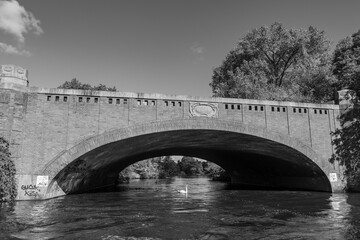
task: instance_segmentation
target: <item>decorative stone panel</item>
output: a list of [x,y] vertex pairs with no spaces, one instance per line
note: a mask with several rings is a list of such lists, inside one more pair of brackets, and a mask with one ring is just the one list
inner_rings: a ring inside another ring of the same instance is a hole
[[28,71],[25,69],[21,67],[12,65],[2,65],[1,68],[1,76],[12,77],[13,77],[24,80],[28,80]]
[[202,117],[217,118],[218,116],[218,104],[216,103],[206,103],[194,102],[190,102],[190,113],[192,117]]
[[28,79],[28,70],[25,69],[21,67],[12,65],[1,65],[0,68],[0,83],[9,83],[21,85],[28,87],[29,84]]

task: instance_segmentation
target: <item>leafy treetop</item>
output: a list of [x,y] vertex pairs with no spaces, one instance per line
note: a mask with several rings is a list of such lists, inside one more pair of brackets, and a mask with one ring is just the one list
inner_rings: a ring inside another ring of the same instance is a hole
[[107,86],[103,84],[99,84],[98,86],[92,86],[89,84],[84,84],[75,78],[74,77],[71,81],[67,81],[58,87],[58,88],[67,89],[77,89],[86,90],[105,91],[117,91],[116,87],[107,87]]
[[275,23],[270,26],[263,26],[253,30],[240,40],[234,50],[230,51],[221,65],[213,70],[212,82],[210,83],[214,96],[219,97],[250,98],[272,100],[287,100],[321,102],[329,100],[332,96],[332,92],[331,85],[333,81],[330,69],[330,43],[325,36],[324,31],[320,31],[311,26],[306,30],[301,30],[288,29],[279,23]]
[[332,63],[334,67],[333,71],[334,75],[338,78],[338,84],[339,88],[348,88],[352,90],[356,91],[357,95],[360,96],[360,30],[348,37],[340,41],[336,46],[333,58]]

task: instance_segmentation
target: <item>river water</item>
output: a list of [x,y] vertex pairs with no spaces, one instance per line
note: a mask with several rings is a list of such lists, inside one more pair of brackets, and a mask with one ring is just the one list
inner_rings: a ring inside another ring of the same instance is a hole
[[[44,201],[28,201],[16,202],[14,206],[1,206],[0,211],[0,239],[99,239],[103,240],[124,239],[245,239],[360,239],[360,194],[335,194],[312,192],[288,191],[267,191],[229,190],[227,184],[223,183],[210,181],[205,178],[177,178],[170,180],[150,180],[134,181],[129,184],[120,185],[117,192],[106,192],[72,195]],[[184,189],[188,184],[188,194],[177,193],[178,189]]]

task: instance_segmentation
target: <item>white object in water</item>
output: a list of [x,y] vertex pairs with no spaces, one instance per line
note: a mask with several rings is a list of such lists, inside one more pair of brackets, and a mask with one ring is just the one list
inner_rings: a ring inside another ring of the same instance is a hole
[[187,184],[185,187],[185,190],[178,190],[179,193],[186,194],[188,193]]

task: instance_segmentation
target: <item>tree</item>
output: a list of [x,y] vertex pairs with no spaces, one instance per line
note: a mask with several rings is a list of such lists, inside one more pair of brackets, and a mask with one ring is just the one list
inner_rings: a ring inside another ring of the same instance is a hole
[[333,134],[334,138],[333,143],[335,147],[335,153],[330,160],[332,163],[336,161],[345,168],[344,173],[347,183],[346,190],[360,192],[360,106],[359,99],[355,96],[360,96],[360,30],[349,37],[345,38],[338,43],[335,50],[333,58],[333,73],[338,79],[338,88],[347,88],[352,90],[354,94],[345,95],[345,97],[352,105],[344,113],[341,118],[342,128],[336,130]]
[[163,157],[157,157],[141,161],[133,164],[122,170],[118,175],[118,182],[128,182],[134,178],[146,179],[163,178],[170,178],[178,175],[179,172],[177,164],[174,160],[172,160],[171,156],[167,156]]
[[331,163],[337,162],[344,167],[344,173],[346,180],[346,189],[349,191],[353,191],[360,192],[360,112],[358,106],[351,110],[350,109],[351,113],[346,118],[341,120],[346,121],[346,122],[341,129],[338,129],[333,133],[334,139],[332,142],[335,147],[335,154],[333,154],[330,160]]
[[[330,70],[330,43],[325,36],[324,31],[320,31],[311,26],[306,30],[300,30],[286,29],[281,23],[274,23],[270,27],[264,26],[253,30],[240,40],[234,50],[230,51],[221,65],[213,70],[212,82],[210,83],[214,96],[219,97],[247,98],[273,100],[282,100],[303,101],[322,102],[327,101],[333,97],[332,85],[334,80]],[[316,79],[315,84],[313,79]]]
[[137,162],[127,167],[121,171],[118,175],[118,182],[129,182],[131,178],[132,179],[134,178],[147,179],[153,179],[158,178],[160,169],[159,162],[160,162],[160,158],[153,158]]
[[203,169],[203,170],[206,176],[210,177],[212,180],[217,181],[222,181],[229,182],[231,181],[231,177],[230,176],[223,168],[216,164],[211,162],[204,161],[203,163],[202,161]]
[[140,179],[151,179],[158,178],[159,172],[158,167],[159,169],[158,164],[155,160],[156,159],[147,159],[133,164],[131,167],[132,171],[139,175]]
[[165,158],[161,160],[159,164],[160,168],[159,178],[165,178],[174,177],[178,175],[179,174],[179,170],[178,166],[175,161],[172,160],[171,156],[166,156]]
[[348,88],[355,91],[358,97],[360,94],[360,30],[349,37],[345,38],[338,43],[335,49],[333,58],[332,62],[333,66],[333,74],[337,77],[338,81],[337,85],[339,89],[344,88]]
[[86,90],[105,91],[117,91],[117,90],[115,86],[111,88],[112,87],[107,87],[107,86],[103,84],[99,84],[98,86],[92,86],[89,84],[84,84],[75,78],[74,77],[71,81],[67,81],[58,87],[58,88],[67,89],[77,89]]
[[181,172],[187,176],[191,176],[204,174],[203,173],[203,166],[201,162],[191,157],[185,156],[178,162],[179,169]]
[[70,81],[65,81],[65,83],[64,83],[57,88],[68,89],[73,89],[90,90],[92,88],[90,84],[83,84],[75,78],[74,78]]
[[117,90],[115,86],[111,88],[112,87],[107,87],[107,86],[103,84],[100,84],[97,86],[92,87],[92,90],[101,91],[112,91],[116,92]]
[[9,143],[2,137],[0,137],[0,202],[5,201],[12,201],[15,199],[17,191],[16,183],[15,178],[16,171],[15,166],[11,158],[10,157],[11,155],[9,149]]

